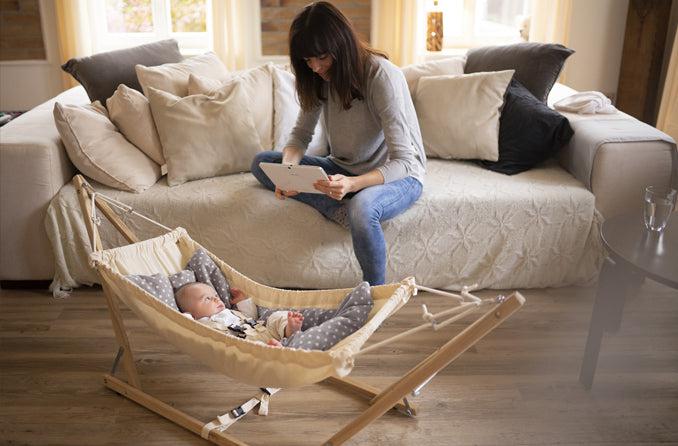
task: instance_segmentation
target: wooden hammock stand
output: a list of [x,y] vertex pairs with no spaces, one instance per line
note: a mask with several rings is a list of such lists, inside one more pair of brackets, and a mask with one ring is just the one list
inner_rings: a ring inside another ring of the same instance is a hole
[[[417,394],[434,376],[523,306],[525,299],[520,293],[515,292],[500,301],[478,319],[419,363],[394,383],[382,390],[350,378],[328,377],[324,382],[333,385],[339,389],[357,394],[368,401],[369,407],[357,417],[328,439],[324,445],[341,445],[389,410],[394,409],[411,416],[416,416],[416,409],[408,402],[407,397],[410,393]],[[103,382],[106,387],[186,429],[200,436],[204,434],[204,429],[209,422],[203,422],[154,397],[143,391],[126,331],[116,299],[105,284],[102,285],[119,350],[110,374],[104,374]],[[96,207],[124,237],[130,244],[141,241],[107,203],[96,195],[92,198],[94,191],[81,175],[76,175],[73,180],[78,196],[88,233],[96,249],[102,249],[101,240],[92,218],[91,201],[95,203]],[[213,429],[203,436],[214,444],[227,446],[236,445],[243,446],[247,444],[221,430]],[[126,382],[114,376],[116,366],[121,359],[126,378]]]

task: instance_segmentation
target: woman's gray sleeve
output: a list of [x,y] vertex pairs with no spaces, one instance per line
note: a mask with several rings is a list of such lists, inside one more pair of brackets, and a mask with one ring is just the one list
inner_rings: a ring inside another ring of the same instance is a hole
[[307,112],[300,109],[295,126],[293,128],[287,142],[286,146],[294,147],[302,150],[305,152],[312,139],[321,111],[321,105],[318,106]]
[[370,98],[375,112],[381,122],[389,157],[389,161],[377,168],[384,177],[384,184],[410,176],[415,170],[418,162],[415,157],[415,150],[411,137],[411,131],[409,126],[405,99],[402,93],[408,89],[404,76],[400,73],[390,73],[380,68],[371,82]]

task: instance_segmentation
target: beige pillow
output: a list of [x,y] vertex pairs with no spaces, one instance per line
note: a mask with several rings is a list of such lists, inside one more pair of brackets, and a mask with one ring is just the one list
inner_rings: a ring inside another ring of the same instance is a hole
[[419,78],[426,76],[453,75],[463,75],[466,58],[465,56],[456,56],[447,58],[409,65],[402,68],[402,71],[405,77],[412,96],[414,96]]
[[459,76],[441,76],[423,77],[419,79],[414,101],[427,156],[451,159],[477,159],[498,161],[498,147],[499,118],[505,92],[515,70],[506,71],[477,73]]
[[120,83],[113,96],[107,99],[106,103],[110,119],[127,139],[159,165],[165,164],[162,148],[152,115],[148,99],[141,93]]
[[175,186],[191,180],[211,177],[250,170],[250,165],[256,153],[260,152],[260,144],[249,107],[249,100],[242,82],[236,79],[211,95],[193,95],[182,98],[151,87],[149,91],[149,98],[153,115],[158,131],[167,163],[168,185]]
[[193,74],[189,75],[188,94],[211,94],[236,77],[240,79],[247,94],[255,125],[258,132],[262,150],[271,150],[273,146],[272,140],[273,132],[273,85],[271,73],[271,63],[252,69],[230,73],[229,80],[225,81],[220,81],[203,76]]
[[148,67],[141,65],[135,65],[136,73],[140,84],[147,98],[149,94],[148,90],[150,87],[171,93],[182,98],[188,94],[188,78],[191,73],[219,80],[226,80],[228,77],[228,71],[216,54],[210,52],[205,54],[192,57],[177,63],[170,63],[157,66]]
[[79,106],[56,103],[53,111],[56,125],[68,155],[77,169],[87,176],[102,184],[118,189],[135,192],[141,192],[154,184],[160,177],[160,169],[158,165],[127,140],[110,120],[104,107],[97,101],[90,105]]

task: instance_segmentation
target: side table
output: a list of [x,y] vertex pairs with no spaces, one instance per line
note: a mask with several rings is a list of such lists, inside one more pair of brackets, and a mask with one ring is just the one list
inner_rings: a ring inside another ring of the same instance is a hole
[[619,328],[626,299],[629,295],[636,294],[643,280],[646,277],[678,290],[678,215],[673,215],[663,233],[659,234],[646,230],[643,221],[642,212],[617,216],[606,220],[601,227],[601,236],[608,255],[604,262],[599,278],[598,287],[582,364],[579,379],[586,389],[591,389],[595,373],[602,339],[604,332],[616,332]]

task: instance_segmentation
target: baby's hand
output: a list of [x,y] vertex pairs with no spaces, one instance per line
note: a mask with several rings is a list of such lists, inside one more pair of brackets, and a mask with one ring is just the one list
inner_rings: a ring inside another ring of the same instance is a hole
[[236,304],[241,301],[246,299],[244,292],[236,288],[230,288],[230,292],[231,296],[230,301],[232,304]]

